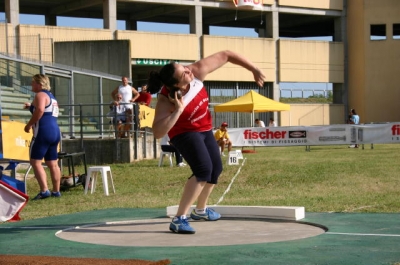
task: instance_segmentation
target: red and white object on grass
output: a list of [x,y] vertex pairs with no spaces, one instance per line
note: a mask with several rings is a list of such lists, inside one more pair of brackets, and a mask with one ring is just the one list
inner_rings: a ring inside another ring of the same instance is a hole
[[29,196],[15,188],[0,180],[0,222],[11,221],[17,221],[21,220],[19,216],[20,211],[21,211],[28,201]]

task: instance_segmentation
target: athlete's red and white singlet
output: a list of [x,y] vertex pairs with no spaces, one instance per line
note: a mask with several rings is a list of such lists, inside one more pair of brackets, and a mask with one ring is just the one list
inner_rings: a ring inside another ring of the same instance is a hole
[[[199,132],[208,131],[212,129],[212,119],[211,114],[208,107],[209,99],[208,94],[201,81],[195,78],[190,82],[190,88],[186,95],[183,96],[183,101],[184,109],[182,113],[175,124],[168,133],[170,139],[179,134],[186,132]],[[169,90],[164,86],[163,86],[160,93],[168,98]]]

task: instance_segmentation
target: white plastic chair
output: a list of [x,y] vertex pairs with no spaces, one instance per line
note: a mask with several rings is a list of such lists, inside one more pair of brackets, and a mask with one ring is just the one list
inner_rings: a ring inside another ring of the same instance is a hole
[[161,150],[160,153],[160,157],[158,165],[159,168],[163,163],[163,160],[164,156],[168,156],[170,165],[170,167],[173,167],[173,159],[174,153],[172,152],[166,152]]
[[115,190],[111,169],[109,166],[93,166],[88,168],[88,174],[85,181],[85,187],[84,194],[87,194],[89,187],[89,183],[90,181],[91,189],[91,193],[92,195],[95,191],[97,182],[98,174],[99,173],[100,173],[102,180],[103,187],[104,193],[107,197],[109,195],[108,182],[108,178],[110,178],[110,183],[113,191],[115,194]]

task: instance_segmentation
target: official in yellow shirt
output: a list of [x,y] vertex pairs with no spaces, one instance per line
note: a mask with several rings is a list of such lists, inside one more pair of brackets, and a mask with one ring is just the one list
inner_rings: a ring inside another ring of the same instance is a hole
[[225,156],[224,152],[225,146],[228,146],[228,152],[230,152],[232,148],[232,143],[231,141],[227,130],[228,124],[227,122],[223,122],[220,127],[214,134],[214,136],[217,142],[220,147],[221,151],[221,156]]

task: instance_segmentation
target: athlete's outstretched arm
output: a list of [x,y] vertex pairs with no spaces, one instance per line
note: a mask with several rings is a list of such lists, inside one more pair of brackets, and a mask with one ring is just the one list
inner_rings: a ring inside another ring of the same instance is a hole
[[228,62],[241,66],[246,69],[253,73],[254,79],[259,86],[262,87],[264,82],[265,77],[261,70],[256,67],[253,63],[246,58],[238,54],[228,50],[218,52],[188,66],[193,73],[196,77],[203,81],[205,79],[206,75],[212,72],[226,64]]

